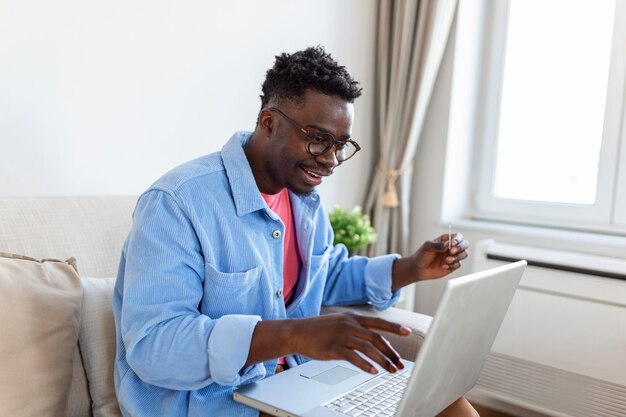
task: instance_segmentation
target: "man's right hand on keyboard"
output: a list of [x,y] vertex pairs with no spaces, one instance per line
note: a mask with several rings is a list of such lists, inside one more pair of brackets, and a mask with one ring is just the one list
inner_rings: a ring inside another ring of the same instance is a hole
[[389,372],[393,373],[404,368],[399,355],[386,339],[374,330],[380,330],[407,336],[411,331],[407,327],[378,318],[348,313],[341,313],[308,318],[281,320],[268,320],[258,322],[255,328],[246,365],[295,353],[314,359],[323,360],[346,360],[366,372],[377,374],[376,368],[360,355],[357,351]]

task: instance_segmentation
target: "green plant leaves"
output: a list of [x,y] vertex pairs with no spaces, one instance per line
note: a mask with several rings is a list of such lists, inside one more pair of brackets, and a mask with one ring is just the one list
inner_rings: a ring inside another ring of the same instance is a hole
[[342,243],[347,247],[348,251],[353,252],[370,244],[376,240],[377,236],[370,222],[369,216],[363,214],[361,208],[357,206],[351,210],[337,206],[329,214],[330,222],[335,234],[334,244]]

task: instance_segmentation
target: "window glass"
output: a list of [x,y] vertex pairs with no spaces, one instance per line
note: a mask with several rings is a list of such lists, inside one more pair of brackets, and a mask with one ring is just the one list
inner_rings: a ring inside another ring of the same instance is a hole
[[510,5],[499,121],[494,186],[493,194],[497,198],[590,205],[595,203],[610,62],[615,2],[606,0],[512,0]]

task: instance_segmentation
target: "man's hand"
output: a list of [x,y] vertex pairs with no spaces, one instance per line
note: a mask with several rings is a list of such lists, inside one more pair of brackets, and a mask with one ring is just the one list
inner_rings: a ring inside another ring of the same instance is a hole
[[356,353],[355,350],[360,352],[390,372],[395,372],[404,367],[398,354],[385,338],[371,329],[382,330],[401,335],[406,335],[410,334],[410,329],[382,319],[349,313],[342,313],[323,316],[314,318],[298,320],[298,329],[295,335],[297,351],[308,357],[321,360],[344,359],[367,372],[376,373],[375,368],[368,362]]
[[376,373],[376,369],[356,352],[357,350],[389,372],[394,372],[404,367],[398,354],[384,337],[372,330],[382,330],[400,335],[408,335],[411,329],[382,319],[348,313],[341,313],[309,318],[259,322],[255,329],[248,358],[247,365],[293,353],[297,353],[318,360],[345,359],[366,372]]
[[426,241],[413,255],[405,258],[398,259],[393,263],[392,278],[392,289],[395,290],[417,281],[434,279],[443,277],[458,269],[461,265],[461,261],[468,257],[467,249],[469,248],[469,242],[463,238],[462,234],[453,234],[450,242],[447,234],[442,235],[430,241]]

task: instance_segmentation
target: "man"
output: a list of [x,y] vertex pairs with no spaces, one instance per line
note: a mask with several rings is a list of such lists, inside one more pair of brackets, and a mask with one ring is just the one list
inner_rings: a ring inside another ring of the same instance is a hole
[[[125,416],[257,416],[258,412],[231,399],[235,388],[273,374],[278,365],[293,367],[309,359],[345,359],[367,371],[374,372],[370,364],[355,353],[356,349],[393,373],[401,366],[397,352],[374,329],[408,335],[408,329],[383,320],[347,314],[318,317],[322,305],[372,304],[381,310],[398,300],[400,288],[415,281],[442,277],[459,267],[469,243],[457,234],[449,246],[446,235],[424,244],[413,256],[402,258],[395,254],[375,258],[349,257],[343,245],[333,246],[333,233],[314,188],[340,164],[353,156],[360,147],[350,138],[353,116],[353,101],[362,94],[359,84],[320,47],[278,56],[263,85],[262,105],[254,133],[237,132],[220,152],[193,160],[167,173],[141,196],[134,213],[133,227],[124,246],[114,296],[117,343],[115,382],[120,406]],[[472,414],[471,406],[462,398],[450,409],[460,416]]]

